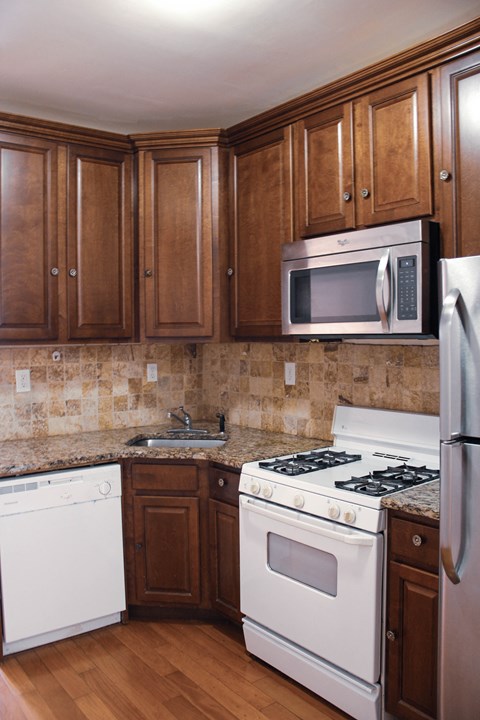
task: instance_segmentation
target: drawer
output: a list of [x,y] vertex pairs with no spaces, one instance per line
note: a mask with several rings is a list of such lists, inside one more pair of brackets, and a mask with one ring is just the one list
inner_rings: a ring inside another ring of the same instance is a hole
[[198,469],[196,465],[135,463],[132,468],[132,483],[133,489],[138,490],[185,492],[197,492],[199,488]]
[[426,568],[436,573],[439,571],[439,532],[438,528],[411,521],[393,517],[390,523],[390,539],[390,557],[415,566]]
[[223,470],[216,468],[210,469],[209,479],[210,497],[217,500],[233,504],[238,506],[238,490],[240,473],[232,471]]

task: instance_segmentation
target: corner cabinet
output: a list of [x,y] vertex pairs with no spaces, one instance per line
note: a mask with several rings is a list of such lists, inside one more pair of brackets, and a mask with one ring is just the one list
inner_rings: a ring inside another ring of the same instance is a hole
[[354,100],[325,110],[301,120],[296,125],[296,233],[298,238],[431,215],[433,211],[431,156],[432,156],[430,78],[426,72],[408,79],[386,86]]
[[440,68],[438,76],[439,83],[438,92],[440,112],[440,149],[436,170],[436,179],[445,257],[467,256],[480,254],[480,171],[480,123],[479,119],[480,99],[480,51],[465,56]]
[[395,513],[389,513],[388,544],[386,650],[386,709],[396,717],[407,720],[435,720],[437,700],[437,661],[439,569],[439,536],[438,523],[421,518]]
[[139,216],[140,314],[142,339],[179,338],[195,340],[223,339],[227,322],[226,304],[221,297],[227,293],[226,264],[225,190],[227,154],[225,149],[218,145],[206,146],[181,144],[179,139],[173,148],[166,146],[175,139],[168,137],[156,141],[138,136],[137,141],[141,147],[138,154]]
[[223,615],[235,621],[240,622],[242,615],[240,611],[240,570],[238,489],[240,473],[229,469],[217,467],[211,467],[209,481],[210,488],[209,497],[209,544],[211,597],[212,607]]
[[39,341],[55,340],[58,336],[58,290],[59,276],[57,179],[58,169],[58,148],[54,142],[0,132],[0,341],[34,340]]
[[231,253],[230,260],[231,304],[231,334],[238,338],[249,337],[277,337],[281,335],[281,245],[293,241],[292,150],[292,130],[289,126],[237,144],[231,150],[230,178],[231,190]]

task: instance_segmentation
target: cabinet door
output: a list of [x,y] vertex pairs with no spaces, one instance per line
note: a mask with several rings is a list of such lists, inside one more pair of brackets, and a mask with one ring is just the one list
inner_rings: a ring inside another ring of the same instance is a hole
[[397,717],[409,720],[436,719],[437,670],[438,576],[428,572],[396,562],[389,562],[386,662],[386,709]]
[[466,256],[480,254],[480,119],[480,51],[444,66],[440,73],[441,113],[441,155],[437,178],[442,227],[444,257]]
[[57,226],[57,151],[55,143],[6,134],[0,134],[0,340],[48,340],[58,338],[58,279]]
[[232,270],[231,311],[232,334],[238,337],[269,337],[281,335],[281,245],[293,239],[292,220],[292,195],[291,128],[287,127],[238,145],[233,149],[231,166],[233,197],[233,245],[231,255]]
[[298,122],[296,126],[296,165],[295,184],[297,237],[305,237],[354,228],[353,177],[353,118],[352,103],[347,103],[316,114]]
[[241,620],[240,605],[240,569],[239,546],[239,512],[237,507],[210,498],[209,506],[210,551],[211,565],[211,589],[212,605],[221,613],[237,621]]
[[355,108],[356,201],[357,225],[370,225],[430,215],[432,210],[431,134],[430,87],[428,74],[423,74],[376,91],[360,99]]
[[159,497],[137,496],[134,500],[135,572],[137,602],[164,604],[198,605],[200,601],[200,547],[199,524],[199,499],[188,497]]
[[177,148],[140,153],[140,250],[143,311],[143,333],[146,338],[165,337],[210,337],[213,333],[212,285],[213,252],[212,219],[211,154],[210,148]]
[[133,249],[132,222],[132,161],[129,155],[116,151],[70,146],[69,151],[67,264],[68,339],[130,338],[133,331],[132,257]]

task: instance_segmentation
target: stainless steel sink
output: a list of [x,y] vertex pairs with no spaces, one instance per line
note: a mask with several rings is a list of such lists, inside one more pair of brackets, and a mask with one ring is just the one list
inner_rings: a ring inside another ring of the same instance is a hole
[[224,445],[226,441],[222,439],[204,438],[195,437],[183,439],[175,438],[141,437],[137,439],[135,438],[128,441],[126,444],[137,447],[145,447],[186,448],[209,448],[220,447]]

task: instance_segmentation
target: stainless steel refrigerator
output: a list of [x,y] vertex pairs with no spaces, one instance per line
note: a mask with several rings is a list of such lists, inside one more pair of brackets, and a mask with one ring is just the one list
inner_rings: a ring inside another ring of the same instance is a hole
[[441,564],[440,577],[439,700],[439,720],[472,720],[480,717],[480,256],[439,261],[442,307],[440,325],[440,423],[441,446],[440,523]]

